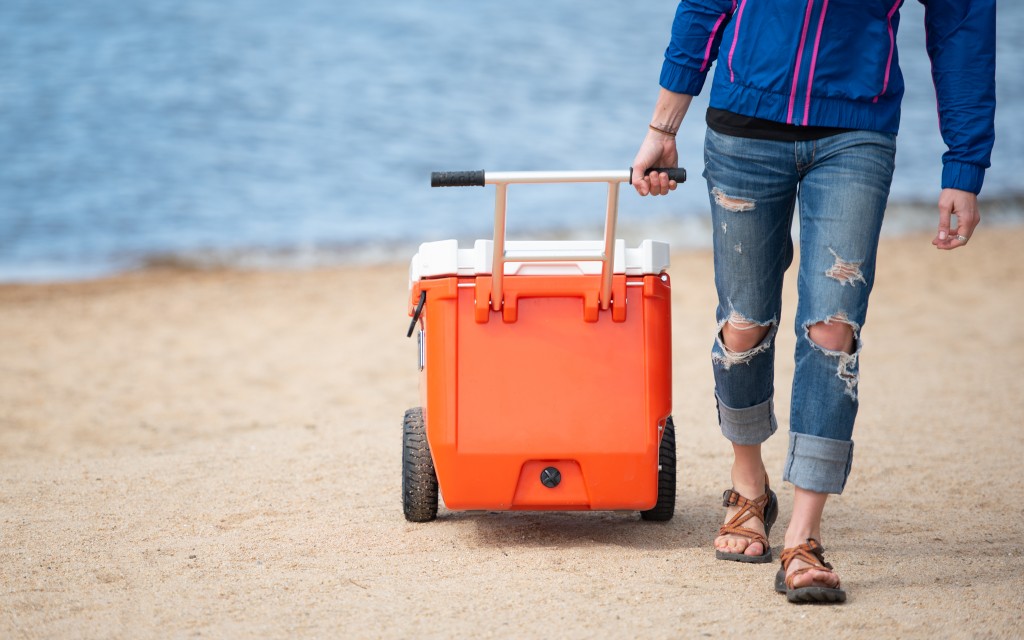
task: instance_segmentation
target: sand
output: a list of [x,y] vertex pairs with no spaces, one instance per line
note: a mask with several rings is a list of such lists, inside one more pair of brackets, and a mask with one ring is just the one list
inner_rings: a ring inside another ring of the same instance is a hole
[[[296,272],[146,272],[86,283],[0,287],[0,638],[106,637],[427,637],[660,638],[728,636],[832,638],[1020,637],[1024,632],[1024,479],[1024,383],[1024,228],[982,228],[967,248],[951,253],[936,252],[923,235],[883,240],[878,280],[864,337],[855,466],[845,494],[830,500],[823,539],[850,595],[845,606],[793,606],[771,590],[775,566],[715,562],[710,544],[723,514],[719,497],[728,484],[729,449],[716,428],[709,355],[714,319],[710,254],[703,250],[673,256],[674,406],[680,465],[676,518],[665,524],[641,522],[635,513],[442,513],[435,523],[407,524],[400,503],[400,422],[404,410],[418,403],[415,343],[406,338],[406,264]],[[794,336],[789,324],[779,335],[777,403],[783,428],[764,448],[783,509],[772,541],[777,553],[791,506],[791,487],[781,485]],[[795,306],[793,273],[788,274],[784,323],[790,323]]]

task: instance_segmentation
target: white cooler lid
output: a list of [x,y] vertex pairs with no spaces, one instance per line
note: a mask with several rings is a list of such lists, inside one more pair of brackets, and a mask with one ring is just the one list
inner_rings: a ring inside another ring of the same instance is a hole
[[[505,275],[601,275],[601,263],[597,261],[604,247],[603,241],[506,241],[506,249],[508,256],[505,268]],[[422,279],[449,276],[466,276],[487,275],[492,274],[493,240],[477,239],[472,249],[460,249],[456,239],[422,243],[410,264],[410,284]],[[623,239],[616,239],[613,273],[633,276],[661,274],[669,268],[670,250],[668,243],[646,239],[637,248],[627,248]],[[596,261],[583,260],[570,262],[538,262],[518,263],[514,261],[516,251],[533,255],[547,253],[554,254],[593,254]]]

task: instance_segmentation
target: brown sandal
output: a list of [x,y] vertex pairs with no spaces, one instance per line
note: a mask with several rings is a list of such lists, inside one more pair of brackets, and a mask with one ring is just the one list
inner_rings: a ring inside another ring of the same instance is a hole
[[[806,543],[790,548],[784,549],[780,555],[781,567],[776,575],[775,584],[776,591],[786,594],[789,602],[798,603],[840,603],[846,601],[846,593],[838,585],[834,588],[818,586],[793,587],[793,580],[798,576],[813,570],[824,571],[835,574],[832,565],[824,560],[824,549],[816,539],[808,538]],[[792,575],[786,575],[787,568],[794,559],[798,559],[812,565],[794,571]]]
[[[761,542],[765,552],[757,556],[716,550],[716,559],[750,563],[767,563],[772,561],[772,553],[767,537],[778,515],[778,504],[777,495],[770,489],[767,476],[765,482],[765,493],[754,500],[747,499],[731,488],[723,493],[723,507],[739,506],[740,510],[726,523],[719,528],[719,536],[728,535],[737,535],[750,539],[750,544]],[[765,535],[751,529],[741,526],[754,517],[764,523]]]

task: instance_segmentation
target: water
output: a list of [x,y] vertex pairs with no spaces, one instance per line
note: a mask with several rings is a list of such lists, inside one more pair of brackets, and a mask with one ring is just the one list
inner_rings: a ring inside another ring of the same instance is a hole
[[[91,277],[155,262],[252,265],[300,265],[375,257],[408,257],[409,248],[422,240],[489,236],[492,189],[429,189],[429,172],[438,169],[600,169],[628,167],[648,123],[675,1],[559,3],[526,0],[510,3],[408,1],[390,5],[294,0],[284,4],[267,0],[144,0],[3,0],[0,17],[0,281]],[[907,88],[893,201],[933,204],[944,148],[939,137],[919,4],[906,3],[899,40]],[[1018,198],[1024,158],[1020,105],[1024,104],[1024,3],[1006,1],[1000,8],[997,144],[983,195],[992,201]],[[706,245],[706,195],[700,179],[703,99],[699,99],[680,138],[681,160],[694,179],[669,198],[642,199],[624,189],[621,201],[623,235],[657,236],[663,231],[677,244]],[[510,232],[521,237],[597,226],[603,211],[603,187],[513,187],[510,191]],[[912,211],[899,225],[932,224],[933,214]]]

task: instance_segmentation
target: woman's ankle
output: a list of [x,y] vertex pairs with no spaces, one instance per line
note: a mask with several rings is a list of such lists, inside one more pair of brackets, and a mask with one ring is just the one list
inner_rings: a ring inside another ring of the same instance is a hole
[[731,477],[733,484],[733,489],[743,496],[749,499],[755,499],[763,495],[766,491],[767,474],[761,456],[761,449],[760,445],[745,446],[733,445],[734,451],[734,459],[731,472]]
[[793,509],[791,519],[785,535],[785,547],[789,548],[803,544],[811,537],[821,542],[821,527],[824,508],[829,494],[813,492],[796,487],[794,493]]
[[784,548],[791,548],[806,543],[808,539],[812,538],[821,543],[821,539],[820,528],[816,530],[805,528],[801,528],[795,529],[791,526],[787,529],[784,541]]

